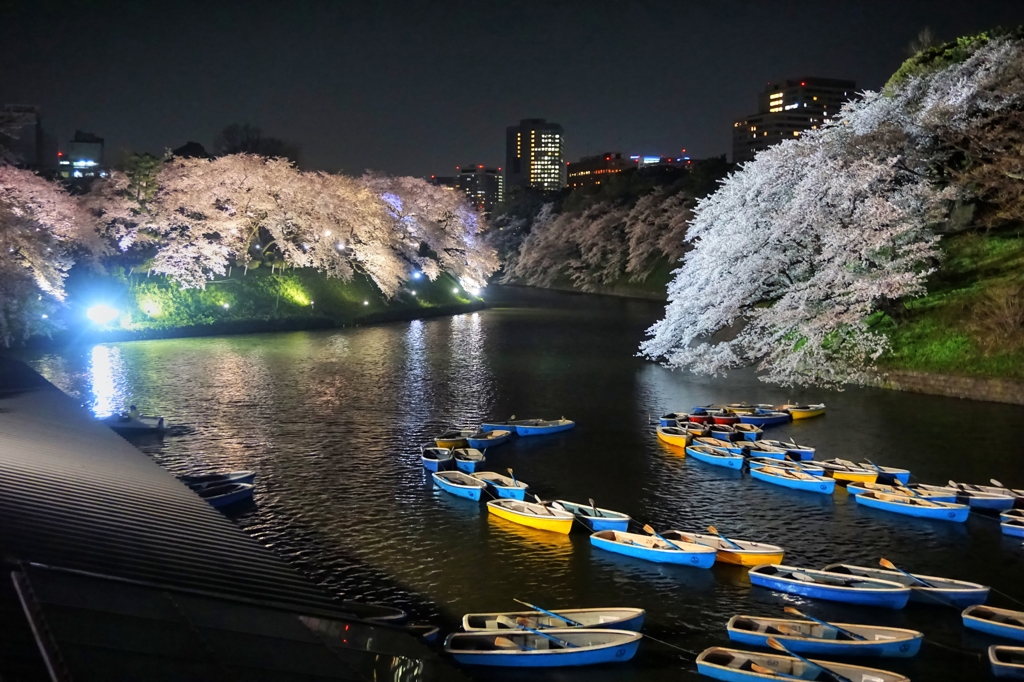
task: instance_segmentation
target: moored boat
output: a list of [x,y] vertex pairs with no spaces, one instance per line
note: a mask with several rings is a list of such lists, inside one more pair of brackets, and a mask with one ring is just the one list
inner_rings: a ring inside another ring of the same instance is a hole
[[430,471],[435,472],[447,469],[452,463],[453,457],[450,449],[437,447],[429,445],[421,446],[421,460],[425,468]]
[[769,483],[796,490],[830,495],[834,492],[836,481],[824,476],[816,476],[797,469],[791,469],[768,466],[750,468],[750,475],[754,478]]
[[481,424],[480,430],[487,432],[501,430],[508,430],[512,435],[516,434],[516,426],[519,424],[527,424],[541,420],[533,419],[517,420],[515,415],[512,415],[509,420],[501,421],[486,421]]
[[567,534],[571,531],[574,515],[566,511],[554,509],[542,504],[538,504],[512,499],[499,499],[489,501],[487,505],[489,513],[513,522],[530,527],[560,533]]
[[168,427],[163,417],[131,416],[127,414],[115,414],[98,420],[117,432],[124,434],[160,434],[165,432]]
[[751,413],[760,409],[763,410],[772,410],[776,408],[769,404],[756,404],[734,403],[721,406],[711,406],[714,407],[720,407],[724,409],[727,409],[738,414]]
[[692,437],[687,430],[677,427],[672,427],[658,426],[656,429],[657,435],[659,439],[671,445],[679,447],[684,447],[692,441]]
[[216,508],[223,508],[243,501],[252,499],[255,488],[253,484],[241,483],[236,482],[202,488],[195,490],[196,494]]
[[1014,679],[1024,679],[1024,647],[1017,647],[1001,645],[991,645],[988,650],[988,657],[994,677]]
[[743,440],[750,441],[756,441],[760,439],[763,433],[763,431],[758,427],[751,424],[737,423],[732,427],[740,436]]
[[1009,493],[986,493],[967,490],[954,486],[940,486],[925,484],[910,484],[910,489],[951,493],[956,494],[958,502],[969,505],[972,509],[980,509],[992,511],[1005,511],[1013,508],[1016,499]]
[[747,566],[754,566],[769,563],[778,563],[782,561],[784,556],[784,550],[780,547],[768,544],[730,538],[727,540],[715,535],[692,533],[676,530],[671,530],[661,533],[662,537],[672,542],[679,541],[694,544],[704,545],[716,549],[716,562]]
[[547,435],[564,431],[574,428],[575,424],[574,421],[562,418],[557,420],[532,420],[528,423],[517,423],[516,428],[517,434],[522,437],[527,436]]
[[694,437],[708,437],[710,434],[710,425],[705,423],[701,423],[686,421],[688,422],[679,422],[676,427]]
[[750,469],[762,468],[766,466],[796,470],[816,476],[824,476],[824,469],[813,464],[801,463],[788,460],[779,460],[767,458],[755,457],[751,457],[747,459],[747,463]]
[[1020,641],[1024,641],[1024,612],[979,605],[969,607],[962,612],[962,619],[964,627],[986,633]]
[[740,416],[728,410],[721,409],[723,410],[708,410],[712,423],[719,425],[732,425],[740,422]]
[[697,423],[708,424],[712,423],[712,415],[702,408],[695,407],[690,413],[683,413],[686,421]]
[[671,412],[663,415],[659,418],[659,426],[677,426],[680,424],[689,420],[689,414],[684,412]]
[[735,443],[711,437],[695,437],[694,440],[695,445],[721,449],[734,455],[744,455],[747,451],[747,446],[750,443]]
[[778,409],[788,412],[794,420],[810,418],[824,414],[826,408],[824,404],[815,404],[811,405],[784,405]]
[[951,493],[949,494],[939,492],[919,491],[913,491],[908,489],[904,486],[896,486],[879,483],[858,483],[850,482],[846,487],[847,492],[851,495],[856,495],[869,492],[873,492],[890,495],[900,495],[910,497],[916,496],[928,501],[937,502],[956,502],[956,495]]
[[835,628],[813,621],[738,615],[731,618],[726,627],[730,640],[749,646],[768,646],[767,639],[772,636],[792,652],[810,655],[902,657],[913,657],[919,652],[923,639],[923,633],[914,630],[870,625],[835,623]]
[[991,588],[980,584],[940,577],[912,574],[917,580],[897,571],[878,568],[837,563],[826,566],[823,570],[833,573],[880,579],[899,583],[911,587],[910,601],[936,605],[941,604],[962,607],[985,603]]
[[688,446],[685,450],[687,455],[705,463],[737,470],[741,470],[745,459],[742,455],[733,454],[726,450],[720,448],[704,446]]
[[752,424],[761,427],[786,423],[792,419],[789,413],[776,411],[758,409],[751,413],[739,415],[739,420],[743,423]]
[[494,472],[488,472],[474,472],[473,477],[485,483],[493,489],[499,499],[503,498],[519,500],[524,500],[526,492],[528,488],[528,484],[523,481],[516,479]]
[[461,664],[509,667],[564,667],[628,661],[634,656],[642,637],[641,633],[623,630],[562,628],[536,631],[540,634],[516,630],[475,631],[449,634],[445,642],[445,651]]
[[814,458],[816,452],[815,448],[810,446],[797,444],[791,441],[773,440],[770,439],[761,441],[773,447],[785,450],[796,458],[797,457],[801,460],[809,460]]
[[716,549],[707,546],[692,543],[671,541],[666,542],[654,537],[611,530],[594,532],[590,537],[591,544],[601,549],[648,561],[659,563],[669,563],[707,569],[715,563]]
[[[897,673],[849,664],[809,659],[812,665],[790,656],[751,652],[721,647],[710,647],[697,656],[696,662],[699,673],[712,678],[729,682],[742,682],[748,680],[827,680],[831,682],[842,680],[861,682],[910,682],[909,678]],[[754,664],[766,672],[754,672]],[[829,671],[836,673],[840,677],[834,677]]]
[[837,458],[833,461],[875,471],[877,475],[876,482],[884,484],[892,484],[899,483],[905,485],[909,482],[911,474],[909,470],[899,468],[884,466],[880,466],[872,462],[853,463],[852,461]]
[[557,500],[552,503],[552,508],[565,510],[575,515],[578,520],[591,531],[612,530],[626,531],[631,519],[629,515],[591,505],[587,505],[561,500]]
[[873,483],[877,481],[878,474],[877,471],[862,468],[855,464],[834,460],[816,461],[817,465],[822,467],[825,471],[825,475],[835,479],[840,483],[849,482],[868,482]]
[[527,626],[534,629],[557,628],[593,628],[638,631],[642,628],[646,610],[637,608],[583,608],[581,609],[550,609],[547,614],[537,611],[508,612],[504,613],[472,613],[464,615],[461,623],[464,631],[487,630],[500,630],[506,626],[497,619],[503,617],[518,621],[524,619]]
[[716,438],[727,441],[734,441],[742,438],[733,426],[724,424],[713,424],[709,430],[710,437]]
[[797,457],[793,457],[787,449],[783,448],[778,448],[764,441],[747,442],[747,452],[752,456],[775,459],[800,459]]
[[748,574],[752,584],[787,593],[800,595],[809,598],[897,609],[903,608],[909,599],[912,590],[904,585],[891,581],[837,574],[828,572],[776,564],[753,567]]
[[470,475],[459,471],[441,471],[432,473],[433,482],[441,489],[451,494],[468,499],[479,501],[486,484]]
[[872,491],[854,495],[854,501],[864,506],[913,517],[961,523],[967,520],[970,510],[967,505],[955,503],[931,501],[920,497],[914,497],[903,495],[890,495]]
[[1024,501],[1021,492],[1006,488],[991,486],[982,486],[958,483],[950,480],[949,485],[957,490],[959,495],[968,497],[968,503],[973,507],[997,511],[1004,511],[1021,505]]
[[[1002,485],[992,485],[988,486],[957,483],[956,486],[960,489],[970,492],[975,492],[999,495],[1009,495],[1015,498],[1015,507],[1024,507],[1024,489],[1014,489],[1006,487]],[[993,479],[992,483],[1000,483]]]
[[436,436],[434,440],[437,447],[451,449],[468,447],[467,438],[477,432],[470,430],[449,430],[440,435]]
[[452,451],[452,455],[456,466],[458,469],[467,473],[472,473],[476,471],[477,467],[485,462],[485,456],[481,451],[475,448],[470,447],[468,448],[457,448]]
[[193,489],[210,487],[217,485],[232,483],[254,483],[256,475],[255,471],[245,470],[238,471],[178,476],[178,479],[187,486]]
[[466,441],[469,447],[479,449],[483,449],[503,443],[511,439],[512,434],[512,430],[505,430],[499,429],[488,431],[480,430],[471,435],[466,437]]
[[1009,510],[1000,514],[1000,520],[1002,533],[1009,536],[1024,537],[1024,510]]

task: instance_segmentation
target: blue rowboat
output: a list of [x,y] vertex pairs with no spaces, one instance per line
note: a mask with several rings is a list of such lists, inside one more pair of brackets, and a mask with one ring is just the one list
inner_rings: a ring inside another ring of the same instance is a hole
[[435,472],[447,469],[452,463],[453,459],[451,450],[430,445],[421,446],[421,459],[425,468],[430,471]]
[[776,564],[753,567],[748,574],[752,584],[782,592],[799,595],[810,598],[864,605],[900,609],[905,606],[910,597],[911,591],[907,586],[891,581],[858,577]]
[[928,501],[937,502],[956,502],[956,495],[952,493],[948,494],[936,492],[918,491],[911,493],[906,492],[903,488],[878,483],[858,482],[851,482],[846,486],[847,492],[851,495],[857,495],[869,492],[873,492],[891,495],[900,495],[913,497],[915,493],[918,496]]
[[243,483],[228,483],[204,488],[194,491],[203,499],[216,508],[223,508],[243,501],[252,499],[254,492],[254,485]]
[[936,605],[952,605],[960,608],[985,603],[991,588],[980,584],[932,576],[912,574],[932,586],[928,587],[898,571],[844,564],[832,564],[825,567],[824,571],[845,575],[852,575],[896,582],[911,587],[910,601]]
[[810,460],[814,458],[816,452],[815,448],[805,445],[801,445],[791,442],[778,440],[766,439],[760,441],[772,447],[785,450],[795,458],[802,460]]
[[576,422],[562,418],[557,420],[530,420],[530,423],[516,423],[516,429],[517,433],[520,437],[529,436],[546,435],[565,431],[574,428]]
[[[1015,501],[1015,507],[1019,508],[1024,507],[1024,489],[1011,489],[1001,485],[997,486],[994,485],[988,486],[951,482],[959,489],[965,491],[975,493],[984,493],[1002,496],[1008,495],[1014,497]],[[995,484],[999,481],[993,481]]]
[[556,500],[551,506],[555,508],[561,508],[575,515],[576,519],[593,532],[605,530],[627,531],[630,520],[630,515],[606,509],[560,500]]
[[563,617],[571,622],[537,611],[508,612],[500,613],[475,613],[465,614],[462,620],[463,631],[499,630],[505,627],[498,619],[504,617],[514,620],[525,619],[527,626],[534,629],[565,628],[612,629],[639,632],[645,617],[645,610],[637,608],[584,608],[582,609],[551,609],[548,613]]
[[534,419],[516,420],[514,414],[509,420],[501,421],[488,421],[481,424],[480,430],[487,432],[501,430],[511,431],[509,432],[515,435],[517,424],[527,424],[539,421],[539,419]]
[[747,443],[749,456],[754,456],[781,460],[788,459],[799,460],[800,458],[792,455],[789,451],[783,448],[777,448],[767,443],[767,441],[763,440]]
[[747,462],[750,469],[762,468],[766,466],[796,470],[816,476],[824,476],[824,468],[811,464],[799,463],[788,460],[778,460],[760,457],[749,457]]
[[754,478],[769,483],[796,490],[831,495],[835,488],[835,480],[827,477],[811,475],[802,471],[766,466],[767,467],[751,468],[750,475]]
[[741,439],[741,436],[732,426],[724,424],[712,424],[710,428],[710,437],[729,442]]
[[744,645],[768,647],[767,638],[774,637],[790,651],[806,655],[849,656],[911,657],[918,655],[923,639],[922,632],[906,629],[868,625],[836,623],[837,627],[864,638],[856,639],[835,628],[825,626],[813,621],[738,615],[731,618],[726,627],[730,640]]
[[739,423],[732,427],[741,437],[744,441],[755,441],[759,440],[763,433],[761,429],[755,425]]
[[904,485],[908,484],[910,479],[911,474],[909,470],[891,467],[880,466],[870,462],[864,462],[855,464],[847,460],[840,459],[836,459],[832,461],[849,464],[865,469],[874,470],[877,474],[876,482],[884,484],[894,484],[898,482]]
[[1014,507],[1015,497],[1008,491],[1004,493],[990,493],[971,491],[951,486],[939,486],[923,484],[911,484],[909,487],[915,490],[949,493],[955,494],[959,503],[968,505],[974,509],[982,509],[992,511],[1005,511]]
[[482,491],[486,488],[486,484],[474,477],[459,471],[442,471],[431,474],[436,486],[449,493],[461,497],[477,501],[481,499]]
[[687,446],[685,449],[686,454],[705,463],[737,470],[741,470],[745,459],[742,455],[733,454],[723,449],[713,447],[701,446]]
[[962,612],[962,618],[964,627],[989,634],[1020,641],[1024,641],[1024,612],[979,605],[969,607]]
[[679,423],[688,421],[689,415],[686,413],[671,412],[660,417],[660,426],[677,426]]
[[501,444],[511,439],[512,434],[512,430],[491,430],[489,431],[481,430],[466,438],[467,443],[470,448],[483,449]]
[[1019,537],[1024,537],[1024,511],[1020,510],[1011,510],[1000,514],[1001,529],[1004,535]]
[[912,497],[904,495],[889,495],[872,491],[854,495],[854,501],[864,506],[894,513],[920,518],[960,523],[965,522],[969,516],[970,508],[966,505],[956,503],[936,502],[917,497]]
[[[909,678],[896,673],[855,665],[810,659],[814,667],[794,657],[738,650],[721,647],[711,647],[699,654],[696,661],[699,674],[727,682],[739,682],[777,680],[790,682],[794,680],[837,680],[842,679],[859,682],[910,682]],[[772,672],[760,673],[753,671],[752,663]],[[821,668],[836,673],[838,678],[822,672]]]
[[994,676],[999,678],[1014,679],[1024,679],[1024,647],[1016,647],[1000,645],[989,646],[988,654],[991,668]]
[[601,549],[648,561],[659,563],[669,563],[697,568],[708,569],[715,563],[716,550],[708,546],[690,543],[672,541],[670,546],[658,538],[642,535],[611,530],[594,532],[590,537],[591,544]]
[[481,465],[485,462],[484,454],[480,451],[474,448],[457,448],[452,451],[453,459],[458,470],[468,473],[473,473]]
[[749,442],[737,443],[732,442],[710,437],[695,437],[694,441],[697,445],[724,450],[734,455],[742,455],[746,454]]
[[194,490],[205,488],[231,483],[245,483],[250,484],[254,483],[256,475],[255,471],[243,470],[229,472],[179,476],[178,479],[187,486]]
[[525,495],[528,488],[528,484],[520,480],[514,479],[495,472],[480,472],[473,474],[473,478],[483,482],[493,489],[498,498],[505,498],[519,500],[525,500]]
[[453,633],[445,640],[445,651],[460,664],[509,667],[567,667],[629,661],[635,654],[642,637],[641,633],[622,630],[565,628],[537,630],[567,645],[560,645],[539,634],[510,629]]
[[784,412],[762,410],[758,409],[752,413],[740,414],[739,419],[741,423],[750,424],[761,427],[780,424],[787,423],[791,420],[791,414]]

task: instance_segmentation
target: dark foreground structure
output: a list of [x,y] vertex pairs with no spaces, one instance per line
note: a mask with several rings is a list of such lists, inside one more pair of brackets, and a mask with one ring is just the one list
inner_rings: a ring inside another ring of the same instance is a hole
[[373,680],[414,681],[466,679],[414,637],[386,622],[396,616],[386,608],[334,600],[233,524],[126,441],[92,419],[84,409],[21,362],[0,357],[0,680],[288,680]]

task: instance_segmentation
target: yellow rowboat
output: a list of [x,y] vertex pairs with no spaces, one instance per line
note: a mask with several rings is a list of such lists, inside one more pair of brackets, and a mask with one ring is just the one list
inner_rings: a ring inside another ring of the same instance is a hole
[[840,463],[835,460],[817,461],[815,465],[823,468],[825,475],[834,479],[839,482],[875,483],[877,481],[878,473],[877,471],[859,467],[855,465]]
[[687,429],[676,427],[665,427],[659,426],[657,429],[657,435],[659,439],[673,446],[684,447],[692,443],[692,436]]
[[487,502],[489,512],[501,518],[526,526],[543,530],[566,534],[570,532],[574,518],[573,514],[562,510],[553,509],[543,505],[511,499],[497,499]]
[[435,437],[435,443],[437,447],[450,449],[463,448],[469,447],[466,438],[475,434],[473,430],[452,430]]
[[780,547],[772,545],[730,538],[731,542],[738,546],[738,548],[718,536],[671,530],[663,532],[661,536],[670,541],[679,541],[711,547],[717,550],[716,562],[746,566],[754,566],[766,563],[780,563],[785,551]]
[[824,404],[818,404],[814,405],[788,405],[781,408],[785,411],[788,411],[793,420],[810,418],[824,414],[826,409]]

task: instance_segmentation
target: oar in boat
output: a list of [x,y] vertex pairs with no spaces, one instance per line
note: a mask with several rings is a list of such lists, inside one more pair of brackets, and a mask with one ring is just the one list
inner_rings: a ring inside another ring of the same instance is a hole
[[597,509],[593,498],[587,498],[590,504],[593,512],[594,517],[601,517],[603,516]]
[[708,526],[707,530],[720,538],[726,542],[734,548],[738,550],[743,550],[740,546],[728,538],[723,535],[713,526]]
[[553,512],[547,507],[545,503],[540,497],[535,494],[532,495],[536,501],[549,515],[554,516]]
[[499,636],[494,639],[494,643],[497,647],[507,649],[514,648],[523,651],[531,651],[533,649],[524,645],[520,646],[510,639]]
[[970,494],[971,492],[966,489],[962,484],[957,483],[950,479],[947,483],[951,487],[958,489],[962,492]]
[[823,584],[827,584],[837,586],[847,586],[863,582],[862,580],[839,578],[834,578],[830,577],[819,580],[805,573],[797,571],[792,571],[791,576],[795,579],[804,582]]
[[880,558],[879,563],[881,566],[890,570],[894,570],[912,579],[923,586],[929,588],[934,588],[934,585],[914,575],[899,568],[890,561],[885,558]]
[[652,535],[666,544],[668,549],[676,550],[680,549],[678,546],[656,533],[654,529],[649,524],[643,525],[643,530],[649,534]]
[[865,458],[865,462],[872,466],[879,474],[885,474],[881,467],[876,464],[869,459]]
[[990,479],[990,483],[994,486],[1001,488],[1005,488],[1007,486],[1005,486],[999,481],[995,479]]
[[498,616],[497,622],[512,629],[520,629],[545,638],[563,648],[569,649],[575,647],[575,645],[535,629],[531,628],[521,621],[526,619],[513,620],[506,616]]
[[908,486],[904,484],[897,479],[895,479],[893,483],[893,487],[897,489],[905,491],[913,497],[923,498],[924,496]]
[[515,598],[512,600],[527,607],[554,618],[560,620],[573,627],[581,626],[582,623],[560,615],[556,613],[546,610],[537,606]]
[[776,650],[783,652],[799,660],[809,666],[814,670],[818,670],[828,675],[838,682],[854,682],[849,678],[844,676],[832,670],[821,666],[803,657],[788,650],[783,644],[773,637],[767,639],[768,646]]
[[751,670],[762,675],[770,675],[774,677],[782,677],[780,678],[799,680],[803,678],[783,673],[777,671],[757,664],[751,663]]
[[512,468],[507,468],[507,470],[509,474],[512,479],[513,483],[514,486],[518,487],[518,483],[516,481]]
[[834,630],[854,640],[864,640],[867,639],[863,636],[840,627],[831,623],[821,620],[797,610],[796,608],[787,606],[783,609],[786,614],[802,617]]

